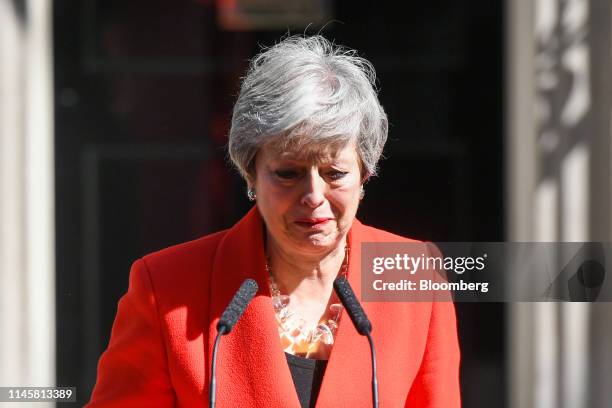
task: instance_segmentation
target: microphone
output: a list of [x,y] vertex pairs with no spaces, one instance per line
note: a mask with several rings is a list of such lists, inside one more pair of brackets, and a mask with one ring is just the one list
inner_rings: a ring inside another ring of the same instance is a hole
[[252,279],[246,279],[242,284],[222,314],[217,324],[217,331],[222,334],[229,334],[238,320],[244,312],[246,308],[251,301],[258,289],[258,284]]
[[348,282],[345,278],[336,278],[333,285],[336,292],[347,311],[358,333],[365,336],[371,332],[372,328],[371,324],[361,306]]
[[367,337],[370,346],[372,366],[372,389],[373,407],[378,408],[379,403],[378,398],[378,392],[377,373],[375,351],[373,340],[371,336],[372,326],[346,278],[342,277],[335,278],[333,286],[336,292],[341,301],[348,313],[352,322],[359,334]]
[[209,393],[209,407],[214,408],[216,401],[216,358],[219,343],[222,335],[230,333],[234,326],[242,315],[258,290],[258,286],[254,279],[246,279],[242,284],[222,314],[216,326],[218,332],[214,344],[213,349],[211,371],[211,379]]

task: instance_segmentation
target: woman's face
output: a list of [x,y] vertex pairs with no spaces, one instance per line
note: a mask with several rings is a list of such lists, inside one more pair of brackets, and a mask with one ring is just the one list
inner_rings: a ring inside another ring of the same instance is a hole
[[266,224],[269,236],[283,251],[317,255],[327,253],[341,244],[353,221],[359,204],[362,177],[359,157],[354,144],[350,144],[331,153],[320,155],[314,159],[295,152],[280,152],[268,146],[260,149],[255,160],[255,185],[258,207]]

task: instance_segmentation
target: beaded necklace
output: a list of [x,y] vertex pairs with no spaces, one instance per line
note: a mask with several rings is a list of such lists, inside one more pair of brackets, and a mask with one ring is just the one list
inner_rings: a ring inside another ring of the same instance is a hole
[[[339,321],[343,308],[334,291],[332,291],[332,301],[329,307],[330,317],[327,321],[320,321],[316,326],[306,327],[305,321],[290,309],[290,296],[281,294],[273,274],[268,260],[265,266],[268,273],[270,290],[281,342],[281,347],[288,353],[309,358],[327,359],[331,350],[338,327]],[[349,249],[348,243],[345,248],[344,260],[339,272],[338,277],[346,277],[348,269]]]

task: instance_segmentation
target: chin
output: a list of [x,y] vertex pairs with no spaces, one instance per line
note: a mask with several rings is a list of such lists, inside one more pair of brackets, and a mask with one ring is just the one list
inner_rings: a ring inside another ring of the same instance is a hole
[[300,248],[302,248],[307,252],[313,251],[328,250],[332,249],[339,244],[338,240],[336,235],[331,236],[319,234],[315,234],[305,237],[304,237],[297,242]]

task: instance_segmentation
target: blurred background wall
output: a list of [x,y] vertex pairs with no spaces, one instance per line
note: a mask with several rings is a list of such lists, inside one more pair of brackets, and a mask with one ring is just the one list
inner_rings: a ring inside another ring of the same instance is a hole
[[[507,241],[611,241],[612,225],[610,214],[612,199],[610,159],[612,155],[610,134],[612,77],[611,50],[611,2],[602,0],[540,0],[534,1],[508,1],[506,8],[506,68],[506,172],[505,176]],[[507,326],[509,389],[510,405],[514,407],[604,407],[610,405],[612,380],[605,369],[612,363],[611,340],[612,303],[516,303],[509,305]]]
[[[95,380],[97,360],[107,344],[118,298],[126,291],[130,263],[146,253],[231,226],[250,208],[241,179],[227,164],[225,146],[233,102],[249,58],[287,33],[317,33],[358,50],[377,67],[381,100],[390,118],[390,136],[380,177],[368,183],[359,216],[362,221],[406,236],[437,241],[611,240],[612,222],[610,216],[610,28],[611,4],[602,0],[536,0],[398,3],[376,4],[359,1],[158,0],[102,1],[0,0],[0,281],[0,356],[0,385],[58,385],[78,387],[79,402],[87,401]],[[610,309],[607,304],[489,304],[457,303],[462,356],[462,387],[464,407],[607,407],[612,385],[603,370],[611,363]]]

